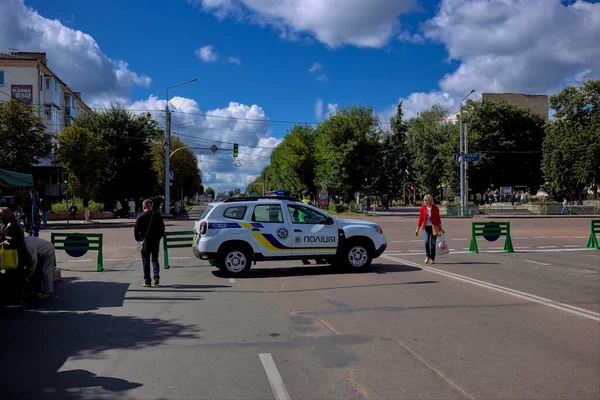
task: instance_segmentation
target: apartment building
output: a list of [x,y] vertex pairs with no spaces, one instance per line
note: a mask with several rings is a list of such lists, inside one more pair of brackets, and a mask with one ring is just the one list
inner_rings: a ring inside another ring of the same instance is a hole
[[[49,68],[45,53],[19,52],[12,52],[8,53],[0,53],[0,103],[13,99],[29,104],[33,104],[46,126],[46,134],[53,135],[60,131],[63,127],[71,125],[76,116],[91,109],[83,101],[80,93],[73,90]],[[37,180],[43,180],[42,195],[53,197],[61,196],[61,189],[59,184],[61,176],[61,166],[55,163],[56,159],[53,153],[48,158],[41,160],[35,169],[34,176]]]

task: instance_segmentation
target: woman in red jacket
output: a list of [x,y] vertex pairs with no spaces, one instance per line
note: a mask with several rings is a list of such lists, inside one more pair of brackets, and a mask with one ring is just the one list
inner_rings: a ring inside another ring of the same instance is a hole
[[420,212],[416,230],[415,233],[418,237],[419,229],[423,227],[424,235],[424,239],[426,255],[425,263],[434,264],[436,252],[436,242],[437,238],[434,234],[434,225],[437,234],[438,229],[441,233],[445,232],[442,229],[439,209],[433,202],[433,197],[428,193],[424,198],[424,205],[420,208]]

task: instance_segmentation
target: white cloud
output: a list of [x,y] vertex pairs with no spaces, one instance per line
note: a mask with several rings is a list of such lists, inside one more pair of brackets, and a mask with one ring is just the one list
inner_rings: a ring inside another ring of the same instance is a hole
[[412,34],[406,31],[405,31],[399,35],[398,34],[397,39],[402,42],[407,42],[413,44],[423,44],[425,41],[423,37],[418,34],[414,33]]
[[91,106],[108,104],[112,101],[127,101],[134,86],[148,87],[152,82],[148,76],[131,71],[125,61],[113,60],[103,53],[93,37],[81,31],[69,28],[59,21],[45,18],[36,11],[25,6],[22,0],[2,0],[0,4],[0,49],[17,48],[21,51],[46,52],[49,67],[74,90],[82,92],[84,100]]
[[213,13],[219,18],[233,17],[240,21],[250,21],[261,26],[273,26],[283,38],[294,39],[303,34],[308,35],[331,47],[338,47],[346,44],[360,47],[381,48],[385,46],[393,35],[399,31],[399,15],[416,10],[416,0],[329,0],[325,1],[305,0],[190,0],[201,5],[204,11]]
[[308,70],[310,74],[312,74],[317,71],[322,69],[322,65],[320,63],[316,62]]
[[322,99],[318,98],[317,97],[315,104],[315,116],[318,120],[319,119],[322,117],[323,113],[323,106],[324,104]]
[[[439,82],[440,88],[428,93],[414,93],[403,99],[405,116],[409,118],[437,103],[441,104],[451,112],[458,108],[460,100],[474,88],[476,92],[469,98],[478,99],[483,92],[511,92],[531,94],[555,94],[567,85],[577,85],[600,74],[598,59],[600,52],[600,43],[597,39],[600,22],[600,4],[579,0],[568,6],[563,5],[560,0],[498,0],[492,1],[470,0],[442,0],[436,15],[422,26],[425,38],[444,44],[448,52],[448,60],[460,60],[460,65],[455,71],[444,76]],[[395,103],[379,114],[385,120],[395,113]]]
[[239,58],[230,56],[228,59],[228,62],[231,63],[239,65],[241,65],[241,60]]
[[[196,100],[182,97],[175,97],[169,100],[172,113],[172,133],[192,147],[208,148],[214,144],[221,149],[214,154],[208,150],[196,149],[203,174],[203,184],[223,191],[238,188],[244,190],[248,184],[256,178],[268,163],[271,151],[282,140],[271,135],[269,123],[263,109],[255,104],[250,106],[230,101],[227,107],[202,112]],[[129,110],[164,110],[166,101],[155,96],[149,96],[148,99],[135,102],[129,105]],[[236,160],[232,156],[232,143],[238,143],[240,168],[236,167]],[[154,112],[160,124],[164,127],[164,113]]]
[[326,74],[319,74],[316,79],[319,81],[324,82],[328,82],[328,78]]
[[395,104],[391,105],[383,111],[379,113],[380,118],[383,123],[389,123],[389,119],[396,114],[397,105],[401,100],[403,103],[403,112],[405,120],[416,116],[419,113],[430,108],[434,105],[439,104],[451,113],[458,107],[458,101],[448,93],[439,92],[421,93],[411,93],[408,97],[399,99]]
[[336,112],[338,108],[338,104],[327,103],[327,111],[328,109],[327,116],[329,116],[334,113]]
[[443,77],[439,84],[442,90],[456,95],[465,94],[474,88],[478,92],[513,92],[533,94],[546,94],[558,91],[570,77],[598,76],[599,68],[600,41],[598,41],[598,28],[600,24],[600,5],[579,0],[568,6],[563,5],[560,0],[515,0],[505,1],[455,0],[443,0],[436,16],[423,25],[425,37],[445,44],[450,59],[462,61],[457,70]]
[[217,61],[219,57],[217,53],[213,48],[211,45],[206,45],[208,46],[205,46],[195,50],[195,53],[197,57],[203,61],[208,63]]

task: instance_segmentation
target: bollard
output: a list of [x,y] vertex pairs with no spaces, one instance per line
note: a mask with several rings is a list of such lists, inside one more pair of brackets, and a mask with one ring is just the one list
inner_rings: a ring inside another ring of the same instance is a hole
[[177,231],[175,232],[165,232],[163,237],[164,259],[164,269],[169,269],[168,253],[168,249],[177,248],[184,248],[191,247],[191,244],[193,244],[194,232],[192,231]]
[[[61,233],[51,232],[51,242],[54,246],[56,250],[64,250],[69,255],[76,258],[85,255],[89,250],[98,251],[97,264],[97,272],[103,271],[103,234]],[[53,263],[53,268],[56,269],[56,256],[54,256]]]
[[599,249],[600,251],[600,245],[597,238],[596,234],[600,232],[600,220],[590,220],[590,235],[587,244],[586,248],[593,249]]
[[503,252],[514,252],[510,231],[510,222],[496,222],[493,221],[489,222],[472,222],[472,233],[469,251],[471,253],[479,253],[476,237],[483,237],[489,241],[496,241],[500,236],[505,236],[505,242]]

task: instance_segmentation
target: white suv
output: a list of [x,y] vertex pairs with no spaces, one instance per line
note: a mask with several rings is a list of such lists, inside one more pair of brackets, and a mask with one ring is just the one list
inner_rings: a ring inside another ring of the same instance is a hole
[[373,258],[379,257],[387,248],[387,242],[380,225],[367,221],[338,219],[330,216],[317,208],[292,198],[282,197],[241,197],[228,199],[222,202],[209,204],[207,208],[194,227],[193,251],[196,257],[213,262],[218,268],[226,271],[232,275],[240,275],[249,271],[252,261],[296,260],[323,260],[328,263],[339,263],[354,269],[368,268]]

